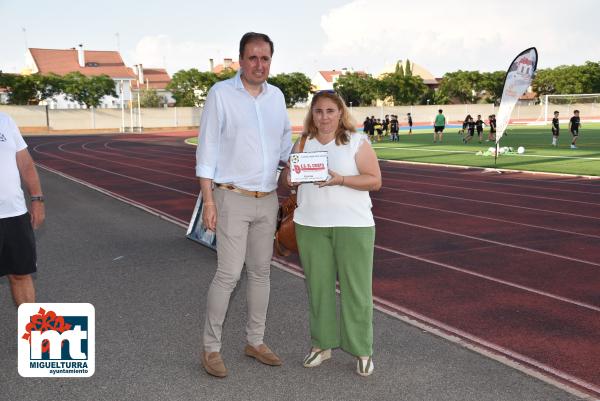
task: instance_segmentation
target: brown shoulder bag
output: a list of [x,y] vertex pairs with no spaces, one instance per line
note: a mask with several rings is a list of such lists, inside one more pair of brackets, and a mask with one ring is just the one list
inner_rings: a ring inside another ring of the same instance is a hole
[[[297,201],[296,190],[292,189],[289,197],[283,200],[280,205],[279,208],[277,220],[277,227],[275,235],[275,250],[279,256],[289,256],[290,254],[299,252],[296,240],[295,227],[293,220],[294,212],[297,207]],[[300,142],[299,149],[299,153],[303,152],[308,135],[303,135]]]

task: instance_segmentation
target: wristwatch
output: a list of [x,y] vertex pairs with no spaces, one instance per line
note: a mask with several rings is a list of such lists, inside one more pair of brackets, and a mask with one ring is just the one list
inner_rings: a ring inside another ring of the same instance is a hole
[[30,201],[32,202],[36,201],[43,202],[45,201],[45,199],[43,195],[39,195],[41,196],[31,196]]

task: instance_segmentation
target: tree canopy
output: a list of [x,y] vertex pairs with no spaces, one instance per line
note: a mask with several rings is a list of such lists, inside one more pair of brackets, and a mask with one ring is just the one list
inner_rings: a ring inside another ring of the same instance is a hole
[[278,87],[283,92],[287,108],[288,107],[293,107],[295,104],[306,101],[311,88],[311,81],[305,74],[298,72],[294,72],[289,74],[283,73],[271,77],[267,80],[271,84]]

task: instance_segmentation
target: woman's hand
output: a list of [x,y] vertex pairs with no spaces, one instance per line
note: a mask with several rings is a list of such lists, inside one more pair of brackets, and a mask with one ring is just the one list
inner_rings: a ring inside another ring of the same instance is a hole
[[216,232],[217,216],[217,210],[214,201],[212,201],[204,204],[202,216],[202,223],[206,229],[211,231]]
[[320,188],[326,186],[343,185],[344,181],[344,177],[332,170],[328,170],[330,177],[327,181],[317,182],[318,183],[314,183],[320,187]]

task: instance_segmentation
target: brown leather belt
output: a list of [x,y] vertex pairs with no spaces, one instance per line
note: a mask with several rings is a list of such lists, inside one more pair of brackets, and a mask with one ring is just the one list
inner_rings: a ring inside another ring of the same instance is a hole
[[235,187],[234,185],[228,184],[223,184],[215,183],[215,186],[221,189],[223,189],[238,193],[247,196],[256,198],[260,198],[264,197],[273,193],[274,191],[269,192],[251,191]]

